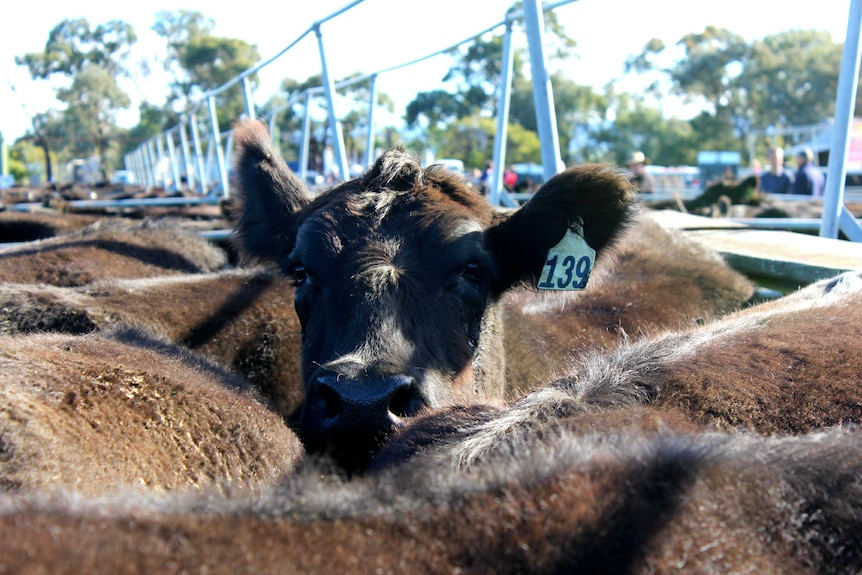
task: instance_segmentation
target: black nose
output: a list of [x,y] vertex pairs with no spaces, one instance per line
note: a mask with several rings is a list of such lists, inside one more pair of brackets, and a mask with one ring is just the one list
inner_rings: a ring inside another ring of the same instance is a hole
[[321,453],[329,454],[344,469],[349,472],[361,471],[370,459],[385,443],[388,436],[400,425],[403,419],[417,414],[426,404],[413,377],[401,375],[352,378],[330,374],[315,377],[309,387],[307,397],[296,427],[306,449],[310,454]]
[[311,454],[328,453],[346,472],[351,473],[363,470],[372,457],[385,443],[394,430],[401,425],[403,419],[417,414],[426,405],[415,379],[404,375],[376,376],[355,378],[326,373],[312,379],[303,408],[295,426],[306,449]]
[[308,407],[317,414],[319,424],[325,433],[357,434],[368,438],[386,436],[400,419],[414,415],[423,407],[424,403],[413,378],[405,375],[381,376],[354,379],[332,374],[318,376],[309,392]]

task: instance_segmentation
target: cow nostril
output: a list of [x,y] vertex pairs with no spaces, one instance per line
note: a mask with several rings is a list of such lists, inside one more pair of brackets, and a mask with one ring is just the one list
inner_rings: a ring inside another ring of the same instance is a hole
[[334,420],[342,412],[342,399],[336,391],[327,386],[321,386],[319,390],[321,400],[323,407],[324,420]]
[[413,385],[404,385],[395,390],[389,401],[389,412],[398,417],[409,417],[415,415],[422,407],[424,403]]

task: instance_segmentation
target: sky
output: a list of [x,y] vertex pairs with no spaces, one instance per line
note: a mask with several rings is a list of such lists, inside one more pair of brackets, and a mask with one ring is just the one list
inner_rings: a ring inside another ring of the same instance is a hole
[[[163,58],[165,42],[151,30],[158,11],[196,10],[214,21],[213,35],[241,39],[256,45],[265,62],[292,44],[296,45],[261,70],[255,100],[260,105],[275,93],[282,79],[288,77],[302,81],[321,70],[318,44],[314,32],[301,37],[316,23],[352,4],[351,0],[324,0],[271,3],[215,2],[208,0],[151,0],[140,2],[78,0],[74,2],[19,4],[14,19],[5,21],[0,37],[0,130],[6,142],[12,142],[29,128],[29,116],[59,106],[52,93],[63,82],[32,81],[25,67],[16,65],[14,56],[43,51],[51,29],[65,19],[86,18],[92,27],[118,18],[132,25],[138,37],[131,60]],[[622,77],[625,58],[639,53],[650,38],[658,38],[671,47],[687,33],[700,32],[709,24],[727,29],[750,41],[780,32],[797,29],[828,31],[836,42],[844,42],[851,0],[821,0],[796,7],[797,3],[762,0],[723,0],[717,3],[694,0],[581,0],[555,8],[567,34],[578,42],[575,57],[559,65],[575,83],[601,88],[609,82]],[[372,73],[418,59],[448,47],[502,21],[511,0],[365,0],[320,27],[330,75],[337,79],[355,73]],[[418,64],[379,76],[378,89],[393,98],[399,116],[417,92],[439,88],[451,60],[443,54]],[[159,106],[164,100],[168,78],[157,70],[148,76],[139,75],[121,84],[136,103],[146,99]],[[118,116],[119,124],[129,128],[137,122],[136,106]],[[522,32],[515,32],[516,43],[525,44]]]

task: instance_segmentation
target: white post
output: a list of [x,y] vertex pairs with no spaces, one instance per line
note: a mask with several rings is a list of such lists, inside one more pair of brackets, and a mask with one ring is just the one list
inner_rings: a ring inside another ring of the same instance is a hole
[[849,131],[853,124],[855,103],[860,65],[860,27],[862,27],[862,0],[851,0],[846,39],[844,45],[837,92],[834,123],[829,155],[829,163],[820,233],[820,237],[837,238],[841,212],[844,205],[843,197],[846,174],[846,163],[849,152]]
[[544,177],[549,179],[558,172],[562,164],[557,129],[553,93],[550,78],[547,69],[544,42],[544,28],[543,11],[539,0],[524,0],[523,7],[530,58],[531,72],[539,138],[540,138]]
[[513,64],[513,46],[512,39],[513,21],[507,17],[506,28],[503,41],[503,48],[501,68],[500,91],[498,95],[496,128],[493,153],[493,166],[487,184],[489,186],[488,193],[489,202],[494,206],[499,206],[505,165],[507,142],[507,132],[510,107]]

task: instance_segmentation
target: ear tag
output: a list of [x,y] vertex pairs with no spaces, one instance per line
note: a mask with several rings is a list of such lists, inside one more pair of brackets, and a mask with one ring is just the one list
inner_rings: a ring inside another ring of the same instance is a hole
[[546,290],[569,291],[585,290],[596,256],[596,251],[588,245],[583,235],[582,226],[582,221],[579,217],[576,222],[568,229],[559,243],[549,250],[545,264],[537,288]]

